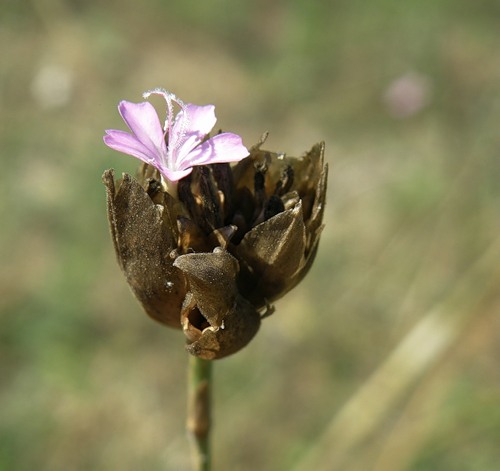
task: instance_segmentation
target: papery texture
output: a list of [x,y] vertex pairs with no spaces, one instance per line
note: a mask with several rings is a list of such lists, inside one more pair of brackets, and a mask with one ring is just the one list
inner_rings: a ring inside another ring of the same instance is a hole
[[115,185],[112,170],[103,174],[108,196],[108,212],[113,240],[119,262],[133,291],[149,315],[162,323],[183,329],[187,339],[189,352],[202,358],[211,359],[221,358],[237,351],[247,344],[259,329],[261,317],[272,310],[270,304],[294,287],[305,275],[313,262],[319,242],[326,195],[327,167],[324,163],[324,143],[317,144],[300,158],[289,157],[260,149],[261,143],[250,149],[250,155],[231,168],[226,162],[197,167],[178,183],[178,194],[175,199],[162,186],[160,174],[153,166],[143,165],[136,181],[127,175]]

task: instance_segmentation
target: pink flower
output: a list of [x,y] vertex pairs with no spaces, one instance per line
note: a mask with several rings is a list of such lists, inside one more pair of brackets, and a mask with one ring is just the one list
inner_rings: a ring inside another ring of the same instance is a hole
[[[163,89],[155,89],[142,94],[146,99],[152,94],[159,94],[165,98],[167,105],[167,115],[163,129],[154,107],[148,102],[134,103],[123,101],[117,106],[121,116],[132,133],[119,130],[107,130],[103,139],[106,145],[113,149],[133,156],[157,168],[164,177],[172,182],[179,180],[191,173],[193,166],[239,161],[250,154],[243,144],[240,136],[230,133],[222,133],[203,141],[216,123],[214,105],[199,106],[191,104],[185,104],[173,94]],[[180,110],[174,118],[174,102],[179,106]]]

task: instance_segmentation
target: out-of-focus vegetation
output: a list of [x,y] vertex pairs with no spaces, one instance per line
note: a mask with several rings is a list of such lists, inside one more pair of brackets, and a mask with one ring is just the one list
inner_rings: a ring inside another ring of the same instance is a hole
[[499,322],[500,96],[500,3],[495,0],[374,1],[158,1],[128,2],[4,0],[0,6],[0,219],[0,470],[184,470],[190,467],[184,428],[186,354],[182,334],[149,321],[133,298],[115,261],[107,226],[101,172],[108,167],[132,173],[138,163],[103,146],[103,129],[124,126],[115,108],[119,100],[140,101],[143,90],[162,85],[190,103],[216,103],[220,127],[241,134],[249,146],[265,131],[271,132],[267,147],[297,155],[319,140],[326,140],[331,176],[325,229],[315,265],[304,282],[277,304],[275,315],[265,321],[257,338],[241,353],[216,363],[214,451],[216,470],[261,470],[492,471],[500,462],[500,326]]

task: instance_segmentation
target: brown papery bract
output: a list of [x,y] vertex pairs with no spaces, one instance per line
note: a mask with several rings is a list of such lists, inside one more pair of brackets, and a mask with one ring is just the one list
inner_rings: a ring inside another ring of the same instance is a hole
[[327,166],[324,162],[324,143],[317,144],[299,159],[261,149],[264,139],[250,150],[250,155],[232,167],[227,163],[195,167],[190,175],[179,181],[175,199],[163,188],[159,171],[144,163],[136,180],[125,173],[120,181],[115,182],[112,169],[102,175],[107,191],[109,223],[118,261],[132,290],[149,316],[162,323],[183,329],[187,339],[187,351],[203,359],[222,358],[243,348],[257,332],[262,317],[273,311],[271,304],[299,283],[311,266],[319,243],[326,196]]

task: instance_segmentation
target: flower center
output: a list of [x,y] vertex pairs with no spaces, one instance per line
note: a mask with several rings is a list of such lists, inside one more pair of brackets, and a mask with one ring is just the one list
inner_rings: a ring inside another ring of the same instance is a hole
[[[166,167],[174,171],[178,169],[176,156],[186,137],[186,132],[189,127],[189,117],[186,111],[186,106],[183,101],[179,99],[176,95],[162,88],[156,88],[143,94],[143,98],[148,98],[152,94],[160,95],[165,99],[167,106],[167,113],[163,129],[167,148],[166,163]],[[180,110],[174,118],[174,102],[178,105]],[[175,135],[173,133],[175,124]]]

